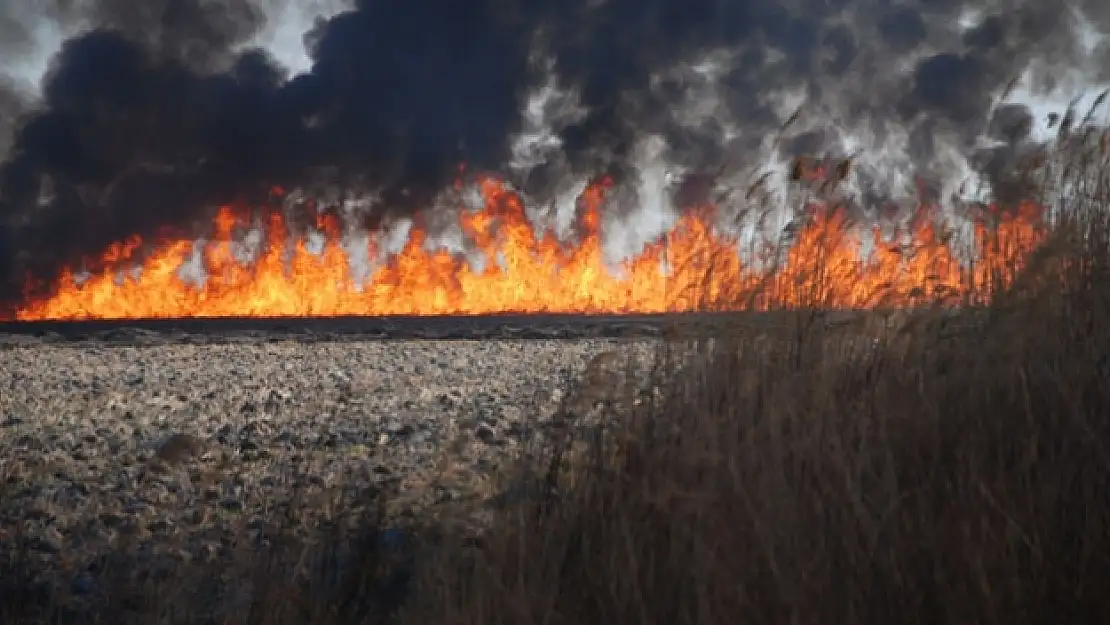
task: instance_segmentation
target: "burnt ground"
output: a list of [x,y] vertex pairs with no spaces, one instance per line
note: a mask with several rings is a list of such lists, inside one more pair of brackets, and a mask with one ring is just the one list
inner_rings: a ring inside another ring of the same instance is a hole
[[0,344],[84,343],[91,342],[113,344],[217,343],[246,341],[441,340],[539,339],[544,340],[596,338],[601,339],[660,337],[666,335],[710,334],[723,328],[749,327],[753,329],[790,322],[803,317],[832,325],[879,320],[886,322],[906,316],[904,311],[814,311],[810,312],[762,312],[618,315],[518,314],[471,316],[306,317],[300,318],[203,318],[118,320],[0,321]]

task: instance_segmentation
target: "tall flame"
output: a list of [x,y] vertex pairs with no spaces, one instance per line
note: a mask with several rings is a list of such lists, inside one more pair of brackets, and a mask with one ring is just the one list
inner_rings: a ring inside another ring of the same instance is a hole
[[[492,179],[481,181],[485,209],[459,215],[459,225],[486,261],[481,271],[447,250],[426,250],[427,231],[414,226],[403,249],[362,284],[356,284],[336,218],[322,215],[317,226],[327,236],[322,252],[314,253],[302,239],[288,250],[289,228],[280,214],[269,217],[267,246],[252,263],[240,262],[233,252],[233,230],[245,224],[244,215],[226,207],[220,211],[202,251],[207,277],[201,286],[182,279],[179,268],[194,252],[195,243],[184,239],[163,246],[140,261],[134,257],[143,242],[137,238],[112,246],[101,259],[108,268],[81,281],[73,270],[65,272],[51,297],[28,303],[14,314],[17,320],[174,318],[179,317],[484,314],[489,313],[610,313],[761,309],[786,306],[857,308],[982,302],[998,279],[1009,280],[1044,236],[1033,205],[1025,206],[1015,215],[1004,216],[999,227],[976,226],[976,263],[962,265],[936,225],[922,220],[894,244],[875,233],[872,251],[864,255],[860,239],[849,232],[843,213],[818,211],[774,269],[755,270],[742,265],[736,239],[715,231],[709,210],[687,212],[672,230],[614,271],[604,261],[600,233],[600,212],[606,185],[592,185],[581,197],[580,241],[568,246],[549,233],[537,237],[519,198]],[[120,274],[119,265],[135,262],[141,271]]]

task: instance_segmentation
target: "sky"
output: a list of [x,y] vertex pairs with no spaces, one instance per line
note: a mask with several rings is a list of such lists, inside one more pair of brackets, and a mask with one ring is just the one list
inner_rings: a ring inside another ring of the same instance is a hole
[[[328,18],[345,9],[350,3],[346,0],[255,0],[265,7],[267,18],[265,28],[247,45],[264,48],[294,74],[308,71],[311,63],[303,43],[303,37],[317,17]],[[29,93],[37,93],[40,82],[49,67],[52,58],[65,40],[81,32],[85,27],[79,24],[62,25],[42,12],[28,11],[12,15],[29,39],[19,54],[7,55],[0,67],[0,75],[25,87]],[[29,6],[38,0],[10,0],[14,2],[26,2]]]

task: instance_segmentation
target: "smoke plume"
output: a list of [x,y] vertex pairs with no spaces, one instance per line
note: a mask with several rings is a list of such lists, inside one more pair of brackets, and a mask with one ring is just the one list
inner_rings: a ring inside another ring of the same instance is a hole
[[[268,3],[262,0],[59,0],[44,3],[6,3],[0,12],[0,54],[14,58],[34,46],[27,24],[43,19],[73,33],[50,62],[37,100],[0,83],[0,148],[9,129],[7,155],[0,170],[0,300],[15,301],[27,276],[48,285],[61,268],[126,237],[186,234],[215,204],[266,202],[273,187],[346,189],[378,193],[380,210],[412,211],[432,205],[465,163],[469,171],[500,172],[521,189],[537,213],[556,211],[583,179],[609,173],[624,187],[625,204],[645,204],[647,190],[671,189],[686,201],[713,194],[767,163],[797,155],[831,153],[857,158],[854,186],[868,207],[921,188],[920,179],[935,180],[937,197],[951,192],[949,181],[979,169],[989,179],[1006,154],[1031,141],[1032,112],[1020,106],[997,107],[997,97],[1018,77],[1045,93],[1065,80],[1104,81],[1110,50],[1096,35],[1110,31],[1110,4],[1096,0],[1049,3],[1030,0],[363,0],[303,33],[311,68],[294,76],[262,49],[246,47],[267,25]],[[667,167],[646,167],[644,154]],[[993,141],[985,157],[981,141]]]

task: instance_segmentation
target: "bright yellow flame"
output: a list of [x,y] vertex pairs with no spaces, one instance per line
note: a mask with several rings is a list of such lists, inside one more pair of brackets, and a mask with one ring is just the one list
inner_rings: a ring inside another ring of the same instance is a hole
[[[182,261],[193,253],[194,243],[184,240],[168,243],[142,261],[140,277],[120,281],[115,269],[107,269],[78,284],[73,271],[66,271],[51,297],[27,304],[14,315],[19,320],[76,319],[117,319],[246,316],[415,315],[506,313],[598,313],[665,312],[807,306],[858,308],[983,302],[995,278],[1010,279],[1044,236],[1035,205],[1028,205],[993,229],[977,227],[977,261],[970,269],[962,265],[932,224],[922,223],[910,231],[911,245],[894,246],[875,235],[874,252],[863,258],[859,240],[850,234],[840,213],[819,214],[802,230],[779,268],[757,272],[742,267],[735,240],[713,231],[710,210],[689,211],[668,234],[623,264],[616,276],[604,263],[599,233],[600,211],[606,185],[593,185],[582,195],[581,240],[571,247],[548,234],[537,238],[518,197],[493,180],[482,181],[485,209],[459,215],[460,225],[487,261],[482,272],[446,251],[425,250],[426,232],[415,226],[403,250],[373,274],[361,290],[355,286],[347,256],[340,243],[339,222],[323,216],[318,225],[327,237],[323,252],[315,255],[299,240],[287,256],[288,227],[280,215],[270,216],[268,246],[252,265],[239,264],[232,252],[232,233],[243,219],[228,206],[219,212],[203,254],[208,277],[202,288],[183,281],[177,273]],[[103,255],[106,267],[132,260],[141,242],[137,238],[113,246]]]

